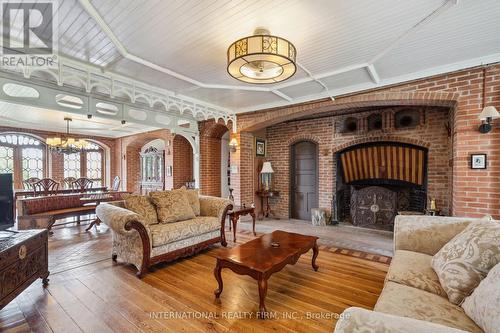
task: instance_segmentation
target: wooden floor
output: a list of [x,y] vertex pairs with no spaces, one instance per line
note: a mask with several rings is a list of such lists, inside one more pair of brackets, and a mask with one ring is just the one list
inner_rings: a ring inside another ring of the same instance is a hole
[[[273,318],[266,320],[257,319],[258,293],[256,282],[250,277],[237,275],[228,270],[223,270],[224,289],[220,301],[216,301],[213,294],[216,284],[213,272],[215,261],[213,255],[217,247],[205,251],[195,256],[168,264],[161,264],[151,273],[141,280],[135,277],[135,268],[121,263],[113,264],[110,258],[111,237],[109,229],[103,226],[86,234],[83,227],[67,227],[56,230],[50,241],[49,247],[51,276],[48,288],[42,288],[40,280],[36,282],[0,312],[0,331],[5,332],[222,332],[332,332],[336,321],[335,316],[351,305],[371,309],[380,294],[390,259],[386,257],[322,246],[317,262],[320,267],[318,273],[311,269],[311,253],[304,254],[296,265],[287,267],[270,278],[266,304],[268,310]],[[244,230],[238,233],[238,244],[254,238],[252,234]]]

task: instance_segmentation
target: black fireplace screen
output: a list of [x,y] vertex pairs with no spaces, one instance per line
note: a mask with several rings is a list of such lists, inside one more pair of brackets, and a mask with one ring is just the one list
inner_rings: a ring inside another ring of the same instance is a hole
[[385,229],[392,229],[394,217],[398,211],[422,212],[426,209],[427,195],[427,149],[420,147],[406,144],[390,142],[378,142],[351,147],[337,154],[337,171],[336,194],[337,218],[341,221],[349,221],[355,225],[373,227]]

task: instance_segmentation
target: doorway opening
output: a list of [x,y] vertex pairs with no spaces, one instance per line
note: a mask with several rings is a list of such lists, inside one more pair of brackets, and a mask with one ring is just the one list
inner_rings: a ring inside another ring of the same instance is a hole
[[311,209],[318,207],[319,198],[318,183],[318,147],[316,143],[309,141],[300,141],[291,146],[291,174],[290,194],[291,208],[290,215],[292,219],[311,220]]

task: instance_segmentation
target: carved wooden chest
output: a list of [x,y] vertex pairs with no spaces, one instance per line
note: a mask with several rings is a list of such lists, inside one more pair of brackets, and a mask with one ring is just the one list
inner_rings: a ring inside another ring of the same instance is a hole
[[[40,278],[45,286],[48,282],[48,230],[29,230],[27,231],[20,231],[13,233],[7,238],[0,238],[0,310],[30,285],[34,281]],[[6,234],[8,232],[3,232],[2,237]]]

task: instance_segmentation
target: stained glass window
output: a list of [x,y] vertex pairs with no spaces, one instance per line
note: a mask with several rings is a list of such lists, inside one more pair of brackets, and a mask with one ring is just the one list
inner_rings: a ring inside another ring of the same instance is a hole
[[94,187],[98,187],[102,186],[102,153],[99,149],[99,151],[88,151],[86,154],[86,163],[87,163],[86,167],[87,177],[91,179]]
[[38,139],[28,134],[16,133],[0,133],[0,173],[14,173],[14,185],[18,188],[22,188],[22,182],[30,177],[45,178],[46,161],[45,156],[45,145]]
[[39,148],[34,148],[28,147],[26,148],[22,148],[21,156],[22,164],[22,180],[26,180],[29,178],[35,177],[40,178],[44,178],[44,150]]
[[13,173],[14,169],[14,149],[11,147],[0,146],[0,173]]
[[77,178],[81,177],[81,154],[79,153],[75,153],[71,154],[64,154],[64,178],[71,177]]

